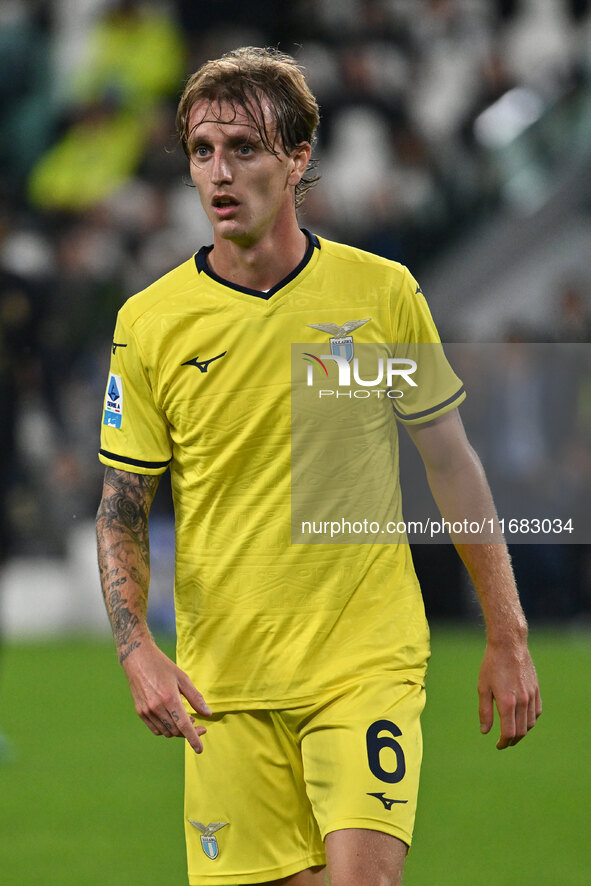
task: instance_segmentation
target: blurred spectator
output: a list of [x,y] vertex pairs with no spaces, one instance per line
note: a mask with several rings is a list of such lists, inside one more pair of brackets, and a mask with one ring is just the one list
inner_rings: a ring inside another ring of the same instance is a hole
[[146,137],[146,119],[116,107],[110,98],[106,97],[80,109],[79,118],[64,135],[38,162],[31,174],[29,185],[29,197],[36,208],[47,211],[80,212],[98,204],[125,182],[139,166]]
[[474,125],[480,115],[511,90],[517,86],[517,82],[508,69],[501,53],[495,48],[483,61],[479,70],[480,75],[477,89],[474,94],[473,99],[461,125],[461,134],[469,147],[479,146],[478,134],[475,130]]
[[87,54],[83,65],[74,78],[74,98],[86,102],[97,102],[107,94],[116,96],[121,107],[137,111],[150,107],[163,98],[176,95],[185,74],[186,50],[184,37],[171,15],[152,3],[143,3],[138,0],[119,0],[111,5],[95,23],[89,36]]
[[554,339],[559,342],[591,342],[591,292],[582,280],[573,278],[565,281],[558,289],[552,318]]
[[418,16],[413,3],[410,21],[416,61],[416,74],[410,87],[410,99],[417,124],[425,137],[434,142],[453,137],[474,98],[480,82],[478,74],[491,49],[492,23],[490,8],[486,4],[458,2],[458,0],[422,0]]
[[577,41],[575,26],[569,16],[568,3],[559,3],[554,0],[520,0],[516,14],[507,25],[503,35],[503,47],[507,66],[512,75],[524,85],[540,86],[550,95],[556,95],[571,74]]
[[40,497],[60,459],[68,457],[68,446],[65,407],[59,368],[52,359],[52,346],[45,333],[45,326],[51,316],[51,297],[55,268],[51,247],[39,233],[26,228],[4,233],[0,251],[0,310],[2,413],[0,440],[2,447],[2,513],[6,526],[4,534],[4,553],[43,551],[46,541],[55,553],[63,550],[60,526],[49,519],[53,507],[50,503],[45,511]]
[[172,16],[154,5],[128,0],[117,0],[96,20],[88,36],[88,53],[83,63],[73,76],[69,97],[73,119],[56,143],[38,162],[31,176],[29,187],[30,198],[34,205],[44,210],[80,212],[98,204],[110,195],[136,171],[151,139],[150,129],[158,126],[161,105],[175,96],[186,73],[186,43]]
[[5,0],[0,6],[0,166],[4,171],[3,180],[4,190],[9,191],[13,199],[17,198],[26,176],[36,159],[50,143],[57,115],[50,74],[50,39],[48,18],[41,3],[31,2],[27,4],[13,0]]

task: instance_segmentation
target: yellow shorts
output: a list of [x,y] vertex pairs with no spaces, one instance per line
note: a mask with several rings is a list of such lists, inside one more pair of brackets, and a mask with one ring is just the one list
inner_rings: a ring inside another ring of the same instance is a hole
[[265,710],[242,711],[213,715],[208,721],[203,754],[197,755],[186,745],[185,822],[189,877],[191,885],[257,883],[281,878],[312,866],[325,865],[324,838],[331,831],[349,828],[363,828],[390,833],[410,845],[415,815],[422,750],[420,719],[426,697],[420,676],[401,676],[400,683],[392,676],[365,679],[337,695],[306,706],[279,711]]

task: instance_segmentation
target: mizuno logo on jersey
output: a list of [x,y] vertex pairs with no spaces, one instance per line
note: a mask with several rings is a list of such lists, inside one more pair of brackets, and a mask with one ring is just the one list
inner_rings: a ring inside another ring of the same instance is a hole
[[198,356],[181,364],[182,366],[189,365],[194,366],[199,369],[201,373],[206,373],[210,364],[226,355],[227,351],[207,360],[200,361]]

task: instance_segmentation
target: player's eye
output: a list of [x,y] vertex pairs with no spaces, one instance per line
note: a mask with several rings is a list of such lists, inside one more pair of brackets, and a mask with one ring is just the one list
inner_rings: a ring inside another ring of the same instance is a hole
[[242,156],[248,156],[253,153],[253,148],[251,145],[247,144],[242,144],[238,149],[238,153]]
[[194,157],[203,158],[208,156],[209,150],[206,145],[196,145],[193,149],[192,153]]

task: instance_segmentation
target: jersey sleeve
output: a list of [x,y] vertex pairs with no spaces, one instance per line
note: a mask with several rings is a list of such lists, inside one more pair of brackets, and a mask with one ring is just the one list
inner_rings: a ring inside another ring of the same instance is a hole
[[405,267],[402,285],[393,306],[393,341],[395,345],[395,355],[401,362],[400,384],[396,384],[401,396],[392,398],[393,409],[397,418],[405,424],[416,424],[432,420],[459,406],[466,396],[462,382],[453,370],[447,359],[434,322],[420,286]]
[[111,362],[105,395],[102,418],[99,458],[105,465],[135,473],[157,475],[165,471],[172,457],[172,448],[166,416],[155,400],[148,369],[133,331],[119,315],[113,341]]

